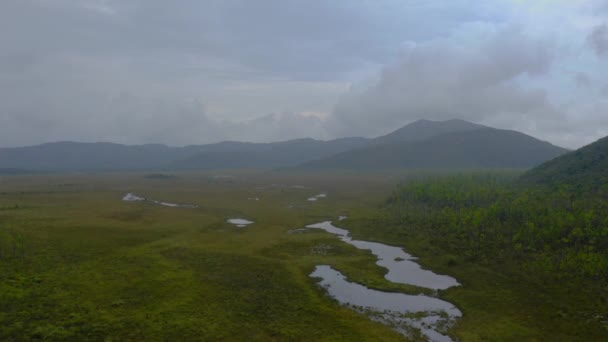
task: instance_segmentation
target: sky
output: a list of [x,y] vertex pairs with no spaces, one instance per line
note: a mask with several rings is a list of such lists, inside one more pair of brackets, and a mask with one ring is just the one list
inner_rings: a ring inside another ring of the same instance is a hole
[[241,0],[1,0],[0,5],[0,147],[31,145],[53,141],[112,142],[128,144],[161,143],[178,146],[231,140],[265,142],[309,137],[325,140],[350,136],[376,137],[419,119],[440,120],[458,118],[499,128],[517,130],[568,148],[577,148],[608,135],[608,0]]

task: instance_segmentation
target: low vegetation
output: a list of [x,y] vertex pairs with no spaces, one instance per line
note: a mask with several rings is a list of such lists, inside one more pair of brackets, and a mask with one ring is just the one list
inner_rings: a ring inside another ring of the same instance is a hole
[[[181,173],[168,183],[135,174],[16,176],[1,178],[0,207],[0,340],[92,340],[258,340],[398,341],[404,338],[393,330],[331,300],[309,275],[316,265],[329,265],[346,275],[348,280],[382,290],[435,295],[454,304],[465,314],[447,333],[460,341],[605,340],[607,333],[607,209],[602,191],[586,197],[569,191],[566,185],[553,191],[543,186],[532,187],[519,181],[517,172],[411,175],[406,172],[389,174],[353,173],[241,173],[221,174],[231,181],[217,181],[218,173]],[[340,216],[349,216],[335,225],[350,229],[355,239],[373,240],[404,247],[426,268],[454,277],[463,285],[436,293],[389,282],[383,276],[387,270],[377,266],[375,257],[320,230],[298,230],[306,225]],[[194,209],[163,207],[144,202],[121,202],[127,192],[200,206]],[[256,223],[240,229],[226,222],[227,218],[247,217]],[[312,203],[306,199],[323,191],[328,197]],[[406,176],[401,185],[396,189],[397,178]]]
[[[345,244],[321,231],[289,234],[289,230],[336,216],[341,212],[381,199],[388,187],[366,180],[341,182],[336,177],[313,182],[302,178],[281,180],[276,177],[246,181],[246,177],[235,173],[232,182],[210,182],[216,175],[184,174],[168,183],[145,178],[142,174],[47,176],[1,178],[0,209],[0,340],[5,341],[198,341],[202,340],[251,341],[319,340],[400,341],[402,336],[383,325],[339,305],[326,295],[308,275],[317,264],[331,264],[359,281],[370,279],[387,287],[373,256]],[[169,208],[143,202],[121,202],[122,195],[130,190],[156,198],[200,204],[197,209]],[[234,217],[251,217],[257,222],[246,228],[238,228],[224,221]],[[309,203],[306,198],[325,190],[331,195],[321,203]],[[362,188],[349,195],[351,184],[359,184]],[[371,199],[361,200],[360,191],[366,193]],[[306,188],[294,188],[289,185],[301,185]],[[248,200],[255,195],[260,201]]]
[[421,257],[421,261],[432,269],[446,272],[453,275],[463,283],[462,288],[447,291],[444,296],[463,309],[465,317],[454,331],[464,339],[543,339],[548,336],[563,340],[579,339],[600,340],[606,337],[608,330],[608,203],[603,193],[579,195],[564,188],[524,187],[512,175],[495,173],[446,176],[408,182],[400,186],[386,201],[381,210],[351,223],[355,231],[365,237],[405,246],[407,250]]
[[170,174],[156,173],[152,173],[144,176],[144,178],[149,179],[167,180],[172,179],[176,179],[177,177],[177,176]]

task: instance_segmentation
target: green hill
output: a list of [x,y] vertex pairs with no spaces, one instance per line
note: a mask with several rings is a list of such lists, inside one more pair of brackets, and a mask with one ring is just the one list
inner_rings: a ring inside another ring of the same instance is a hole
[[560,186],[568,186],[582,191],[593,190],[597,190],[608,185],[608,136],[591,144],[569,153],[549,161],[529,171],[520,178],[522,182],[528,184],[537,184],[555,187]]

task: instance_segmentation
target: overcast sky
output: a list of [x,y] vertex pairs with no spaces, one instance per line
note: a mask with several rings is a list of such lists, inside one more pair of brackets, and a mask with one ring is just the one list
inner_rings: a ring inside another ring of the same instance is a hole
[[459,118],[500,128],[516,129],[564,147],[577,148],[608,134],[608,0],[441,0],[0,0],[0,146],[21,146],[53,141],[107,141],[130,144],[161,143],[176,145],[209,143],[223,140],[274,141],[305,137],[329,139],[347,136],[379,136],[420,118],[439,120]]

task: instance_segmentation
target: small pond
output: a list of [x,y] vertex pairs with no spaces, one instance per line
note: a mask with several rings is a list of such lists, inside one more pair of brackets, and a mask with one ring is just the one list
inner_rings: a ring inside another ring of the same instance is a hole
[[231,224],[235,225],[240,228],[243,228],[255,222],[244,219],[238,218],[234,218],[232,219],[228,219],[227,222]]

